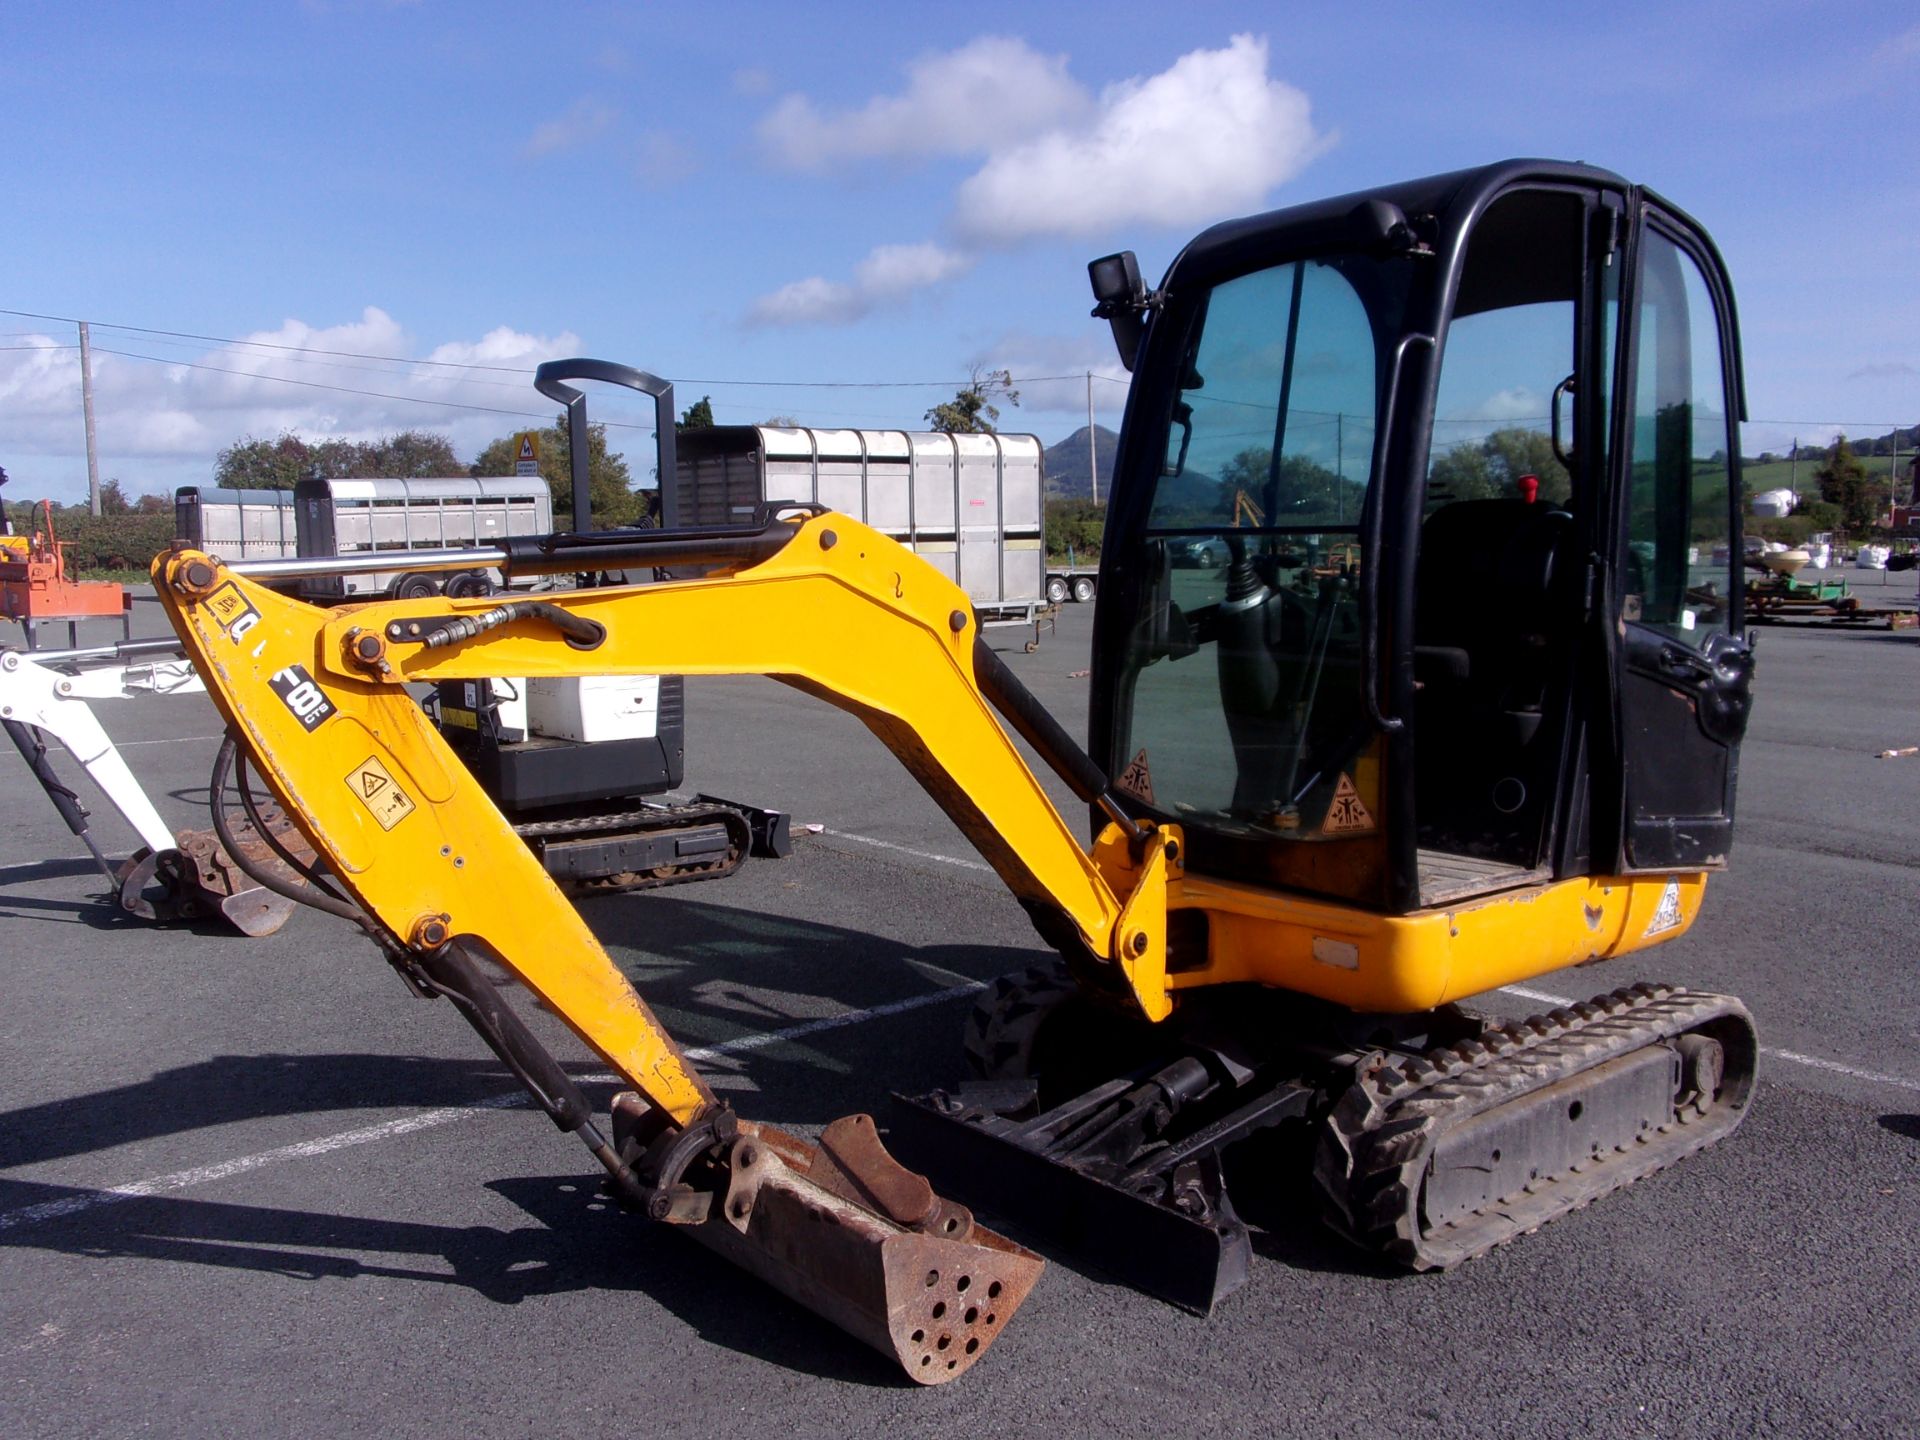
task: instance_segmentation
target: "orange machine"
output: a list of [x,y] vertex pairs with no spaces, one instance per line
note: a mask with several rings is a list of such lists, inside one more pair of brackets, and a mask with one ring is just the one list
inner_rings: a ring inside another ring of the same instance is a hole
[[35,647],[37,623],[48,620],[68,621],[70,641],[77,644],[73,629],[82,618],[120,617],[126,633],[130,635],[129,598],[125,587],[116,582],[73,581],[67,577],[65,543],[56,539],[51,502],[41,501],[41,528],[29,538],[10,536],[0,546],[0,612],[23,625],[29,650]]

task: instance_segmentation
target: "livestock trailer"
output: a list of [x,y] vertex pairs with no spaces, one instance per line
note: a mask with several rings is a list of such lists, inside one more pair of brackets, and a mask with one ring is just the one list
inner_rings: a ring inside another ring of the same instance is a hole
[[811,502],[851,515],[908,547],[965,589],[984,623],[1026,623],[1044,601],[1043,446],[1034,435],[818,429],[808,427],[723,426],[680,433],[670,510],[679,526],[743,524],[769,502]]

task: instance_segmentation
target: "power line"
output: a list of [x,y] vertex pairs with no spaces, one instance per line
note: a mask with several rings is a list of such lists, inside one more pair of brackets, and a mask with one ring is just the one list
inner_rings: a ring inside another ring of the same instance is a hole
[[[232,338],[130,325],[93,321],[98,328],[146,335],[198,341],[227,346],[244,346],[304,354],[314,354],[467,370],[497,371],[502,373],[531,374],[531,370],[518,367],[486,365],[466,362],[451,362],[382,355]],[[0,314],[78,325],[77,318],[0,308]]]
[[441,407],[500,414],[520,418],[547,420],[549,415],[509,410],[502,408],[346,387],[282,376],[230,369],[196,362],[141,354],[103,347],[94,347],[104,353],[165,365],[173,365],[246,379],[266,381],[347,394]]
[[[496,365],[377,354],[228,337],[93,320],[94,328],[226,346],[266,349],[296,355],[312,355],[376,361],[390,364],[532,376],[534,367]],[[964,379],[874,381],[751,380],[687,377],[675,380],[676,386],[703,386],[747,388],[872,389],[915,389],[957,387],[970,383]],[[81,323],[78,318],[0,307],[0,314],[74,325]],[[1066,375],[1013,376],[1014,384],[1025,384],[1084,379],[1085,370]],[[1095,372],[1095,379],[1123,385],[1131,383]]]

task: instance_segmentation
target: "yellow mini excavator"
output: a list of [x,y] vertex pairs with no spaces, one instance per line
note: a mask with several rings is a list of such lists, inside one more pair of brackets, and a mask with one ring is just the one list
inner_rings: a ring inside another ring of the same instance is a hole
[[[1060,963],[992,986],[968,1026],[973,1079],[902,1103],[889,1136],[910,1159],[1175,1303],[1202,1310],[1245,1275],[1248,1238],[1224,1181],[1241,1142],[1293,1133],[1334,1228],[1417,1269],[1452,1266],[1728,1134],[1749,1100],[1757,1042],[1734,999],[1644,984],[1513,1024],[1476,1019],[1455,1002],[1554,970],[1647,949],[1684,933],[1729,849],[1737,751],[1749,708],[1751,654],[1740,628],[1739,360],[1726,270],[1700,226],[1653,194],[1589,167],[1519,160],[1226,223],[1197,237],[1149,292],[1130,252],[1091,265],[1096,300],[1133,375],[1102,554],[1089,746],[1076,745],[983,642],[965,592],[899,543],[844,516],[794,504],[730,529],[557,533],[413,562],[551,573],[663,569],[698,578],[511,598],[397,600],[320,611],[263,583],[311,561],[228,564],[184,548],[155,562],[158,591],[230,729],[213,777],[214,819],[277,800],[321,858],[260,876],[360,925],[416,993],[450,999],[562,1129],[582,1136],[630,1207],[706,1242],[932,1383],[963,1373],[992,1344],[1042,1266],[893,1157],[871,1118],[847,1116],[809,1143],[738,1116],[707,1086],[411,698],[407,686],[478,677],[746,673],[773,676],[855,714],[931,794],[1027,909]],[[483,961],[513,972],[627,1081],[604,1132],[581,1093],[481,973]],[[1090,847],[1023,761],[1016,733],[1090,806]],[[1201,540],[1223,549],[1218,567],[1174,567]]]

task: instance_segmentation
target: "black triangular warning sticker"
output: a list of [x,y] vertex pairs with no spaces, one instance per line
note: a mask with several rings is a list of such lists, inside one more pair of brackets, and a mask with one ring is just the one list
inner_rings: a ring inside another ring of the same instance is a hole
[[378,793],[388,782],[386,778],[371,771],[363,771],[360,776],[362,792],[364,796],[370,797]]
[[1115,782],[1116,788],[1126,791],[1150,805],[1156,804],[1153,791],[1146,751],[1143,747],[1127,766]]
[[1346,773],[1341,773],[1322,827],[1322,833],[1328,835],[1354,834],[1370,832],[1375,829],[1375,821],[1360,798],[1351,778]]

